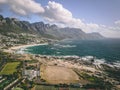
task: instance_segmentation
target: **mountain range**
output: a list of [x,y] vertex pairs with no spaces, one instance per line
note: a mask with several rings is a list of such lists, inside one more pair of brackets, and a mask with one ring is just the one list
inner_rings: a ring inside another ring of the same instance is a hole
[[39,36],[51,39],[56,39],[60,40],[65,39],[74,39],[87,40],[91,39],[89,40],[98,39],[102,39],[104,38],[101,34],[97,33],[86,33],[81,30],[82,29],[76,28],[68,28],[70,27],[61,28],[58,26],[54,24],[53,25],[47,24],[46,24],[43,22],[39,22],[31,23],[27,21],[21,21],[15,18],[10,18],[8,17],[4,18],[1,14],[0,17],[0,34],[10,33],[10,32],[18,34],[16,33],[27,33],[39,35]]

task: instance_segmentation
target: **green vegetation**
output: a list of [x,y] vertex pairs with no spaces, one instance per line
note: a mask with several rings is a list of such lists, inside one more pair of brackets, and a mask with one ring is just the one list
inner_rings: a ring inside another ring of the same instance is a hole
[[11,89],[14,90],[24,90],[21,88],[13,88],[15,89]]
[[120,69],[112,70],[113,69],[109,70],[106,70],[106,72],[107,72],[109,77],[115,78],[116,80],[120,81]]
[[104,69],[104,70],[107,74],[108,76],[115,79],[115,80],[120,82],[120,69],[118,68],[113,68],[106,65],[102,65]]
[[106,90],[111,90],[112,86],[113,87],[111,83],[107,82],[106,82],[102,79],[92,75],[92,76],[89,75],[85,73],[82,73],[83,78],[91,82],[91,84],[88,84],[84,85],[83,89],[84,88],[88,89],[91,88],[99,89]]
[[3,88],[15,80],[16,79],[10,76],[9,77],[5,77],[6,79],[0,83],[0,90],[3,90]]
[[35,88],[35,90],[86,90],[84,89],[78,88],[66,87],[53,86],[41,85],[36,85]]
[[21,62],[10,62],[6,64],[0,73],[2,75],[8,75],[12,74],[17,71],[17,68],[20,63]]
[[36,85],[35,90],[57,90],[59,89],[53,86],[46,86],[40,85]]
[[95,89],[100,90],[98,89],[103,90],[111,90],[113,86],[112,85],[110,82],[104,81],[105,80],[99,77],[93,76],[95,75],[90,75],[84,72],[81,72],[76,69],[73,70],[79,75],[79,78],[81,78],[89,82],[90,83],[88,83],[84,85],[83,84],[83,88],[88,89],[92,88]]
[[82,78],[87,80],[93,83],[96,83],[101,81],[103,80],[95,76],[91,76],[85,73],[81,73],[81,76]]

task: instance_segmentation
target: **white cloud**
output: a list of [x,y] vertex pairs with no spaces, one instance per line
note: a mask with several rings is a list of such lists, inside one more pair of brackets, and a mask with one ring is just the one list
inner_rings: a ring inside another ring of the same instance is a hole
[[36,14],[34,13],[38,14],[44,12],[44,8],[38,3],[37,3],[33,0],[0,0],[0,4],[8,5],[10,7],[10,11],[11,10],[15,13],[20,15],[24,15],[22,16],[26,15],[25,16],[31,14]]
[[81,19],[75,18],[73,16],[71,12],[63,7],[62,5],[53,1],[49,1],[47,6],[43,9],[45,9],[45,12],[42,14],[46,21],[47,19],[48,22],[55,23],[63,24],[63,26],[65,26],[79,28],[83,29],[85,32],[96,32],[99,27],[99,25],[92,23],[87,24],[82,21]]
[[120,20],[116,21],[115,22],[116,25],[120,25]]
[[84,28],[83,26],[83,30],[87,33],[96,32],[98,32],[98,31],[100,27],[98,24],[91,23],[87,23],[87,25],[86,23]]
[[[5,5],[9,6],[9,9],[13,12],[18,15],[27,16],[29,16],[31,14],[36,14],[43,17],[45,20],[51,23],[53,23],[63,27],[64,26],[72,27],[77,28],[81,28],[84,32],[89,33],[94,32],[98,32],[107,37],[116,37],[114,38],[120,37],[120,20],[119,20],[114,23],[116,25],[113,27],[106,26],[104,25],[100,25],[93,23],[86,23],[82,20],[77,18],[74,18],[71,12],[62,6],[62,4],[54,2],[55,1],[49,1],[47,6],[43,7],[38,3],[33,0],[0,0],[0,5]],[[2,10],[1,7],[0,10]]]
[[2,4],[6,3],[6,0],[0,0],[0,4]]
[[73,18],[72,14],[69,10],[65,9],[62,5],[53,1],[49,1],[47,6],[45,8],[45,13],[44,11],[43,16],[48,22],[57,23],[55,22],[59,23],[67,25],[65,26],[79,27],[81,27],[79,26],[85,24],[79,19]]
[[120,38],[120,29],[119,31],[113,30],[107,30],[103,31],[100,33],[106,37],[116,38]]
[[120,38],[120,23],[119,22],[120,20],[116,21],[115,21],[114,25],[115,23],[115,26],[105,26],[105,25],[100,27],[101,31],[100,33],[105,36],[107,37],[116,38]]
[[43,13],[43,17],[49,22],[55,23],[59,23],[60,25],[63,24],[63,26],[75,27],[76,28],[81,28],[84,32],[89,33],[94,32],[98,32],[104,36],[106,37],[110,37],[115,38],[120,37],[120,20],[115,22],[115,25],[118,25],[115,27],[111,27],[103,25],[99,25],[94,23],[86,23],[84,22],[80,19],[74,18],[71,12],[63,7],[62,5],[53,1],[49,1],[47,6],[45,8],[45,12]]

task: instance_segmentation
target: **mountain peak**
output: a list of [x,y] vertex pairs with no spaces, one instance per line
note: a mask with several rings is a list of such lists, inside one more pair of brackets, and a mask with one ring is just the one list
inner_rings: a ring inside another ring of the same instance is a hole
[[30,23],[27,21],[19,21],[19,20],[15,18],[10,18],[8,17],[4,18],[1,14],[0,16],[0,22],[1,20],[0,25],[1,25],[0,29],[0,32],[12,32],[16,33],[20,32],[23,33],[21,32],[30,33],[35,33],[40,35],[44,37],[51,38],[55,37],[53,38],[58,39],[67,39],[65,38],[69,39],[67,38],[72,39],[84,39],[82,40],[91,39],[101,39],[104,37],[98,33],[94,32],[95,33],[90,33],[88,34],[82,31],[81,29],[77,28],[71,28],[69,27],[61,28],[54,24],[53,25],[47,24],[43,23],[45,22],[40,22]]

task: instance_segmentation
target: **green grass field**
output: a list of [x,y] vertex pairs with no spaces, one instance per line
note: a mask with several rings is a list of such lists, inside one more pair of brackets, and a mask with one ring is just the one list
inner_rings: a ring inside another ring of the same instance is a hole
[[53,86],[46,86],[40,85],[36,85],[35,90],[58,90],[58,88],[56,88]]
[[13,72],[17,72],[16,71],[17,66],[21,63],[19,62],[9,62],[11,63],[7,63],[2,70],[1,69],[0,75],[9,75],[15,73]]

